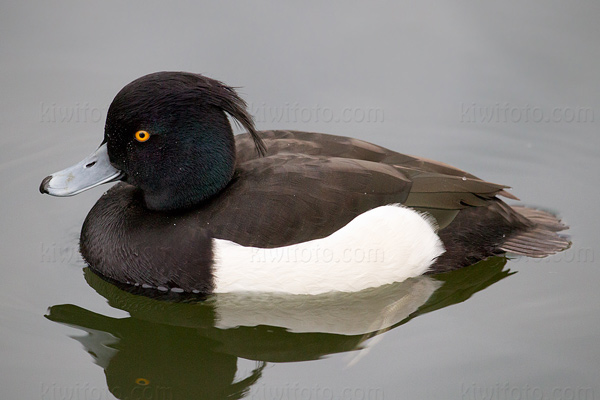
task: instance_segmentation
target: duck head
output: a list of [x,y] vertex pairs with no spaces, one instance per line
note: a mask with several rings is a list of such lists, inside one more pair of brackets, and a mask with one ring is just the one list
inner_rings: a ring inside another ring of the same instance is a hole
[[187,208],[211,197],[224,188],[232,178],[235,167],[235,140],[226,113],[246,128],[254,140],[258,154],[264,154],[265,148],[254,127],[252,118],[246,109],[246,104],[233,89],[217,81],[198,74],[178,72],[158,72],[140,78],[125,86],[115,97],[108,110],[103,142],[95,152],[77,164],[46,177],[39,188],[41,192],[56,196],[71,196],[104,183],[121,180],[138,187],[142,192],[146,207],[153,210],[170,210]]

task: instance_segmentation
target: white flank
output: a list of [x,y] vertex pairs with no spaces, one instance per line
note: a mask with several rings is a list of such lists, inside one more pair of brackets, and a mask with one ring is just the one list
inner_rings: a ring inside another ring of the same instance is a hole
[[280,292],[294,294],[320,294],[335,291],[352,292],[396,282],[423,274],[444,250],[441,241],[435,232],[434,223],[425,215],[399,205],[388,205],[373,209],[358,216],[347,225],[327,237],[284,247],[268,249],[242,246],[230,241],[214,239],[215,262],[214,267],[215,293],[240,292]]

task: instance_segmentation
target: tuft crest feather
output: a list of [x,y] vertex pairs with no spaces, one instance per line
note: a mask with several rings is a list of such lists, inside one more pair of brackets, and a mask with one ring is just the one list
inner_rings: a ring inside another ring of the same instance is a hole
[[201,79],[201,82],[206,83],[211,96],[208,101],[212,104],[220,108],[232,117],[239,124],[248,131],[254,142],[257,151],[260,156],[266,155],[266,147],[255,128],[253,118],[247,110],[247,104],[237,93],[234,88],[228,86],[219,81],[207,78],[199,74],[195,74]]

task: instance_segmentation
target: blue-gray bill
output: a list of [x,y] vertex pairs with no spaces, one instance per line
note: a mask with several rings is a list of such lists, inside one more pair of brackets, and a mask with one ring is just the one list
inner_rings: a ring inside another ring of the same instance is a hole
[[72,196],[102,184],[118,180],[123,176],[122,171],[118,170],[111,164],[108,156],[106,143],[104,143],[93,153],[78,163],[72,166],[44,178],[40,186],[40,192],[60,197]]

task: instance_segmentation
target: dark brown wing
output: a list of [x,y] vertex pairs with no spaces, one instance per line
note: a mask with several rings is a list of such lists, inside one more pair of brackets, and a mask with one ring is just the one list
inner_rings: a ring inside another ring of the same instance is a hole
[[[518,199],[504,190],[507,186],[486,182],[471,174],[443,163],[423,158],[398,153],[358,139],[318,133],[291,131],[261,131],[260,135],[267,146],[267,155],[274,155],[287,152],[326,157],[335,157],[362,160],[391,166],[412,182],[410,193],[404,204],[413,208],[431,213],[437,220],[441,228],[447,226],[456,215],[458,210],[473,206],[484,206],[495,196],[500,195],[513,199]],[[254,151],[254,143],[248,135],[238,135],[235,140],[238,151],[238,162],[241,164],[257,157]]]
[[406,202],[412,183],[394,166],[363,160],[335,157],[326,157],[280,153],[239,163],[237,173],[230,185],[214,200],[195,212],[199,222],[205,221],[213,237],[235,241],[245,246],[276,247],[306,241],[326,236],[341,228],[359,214],[381,205]]

